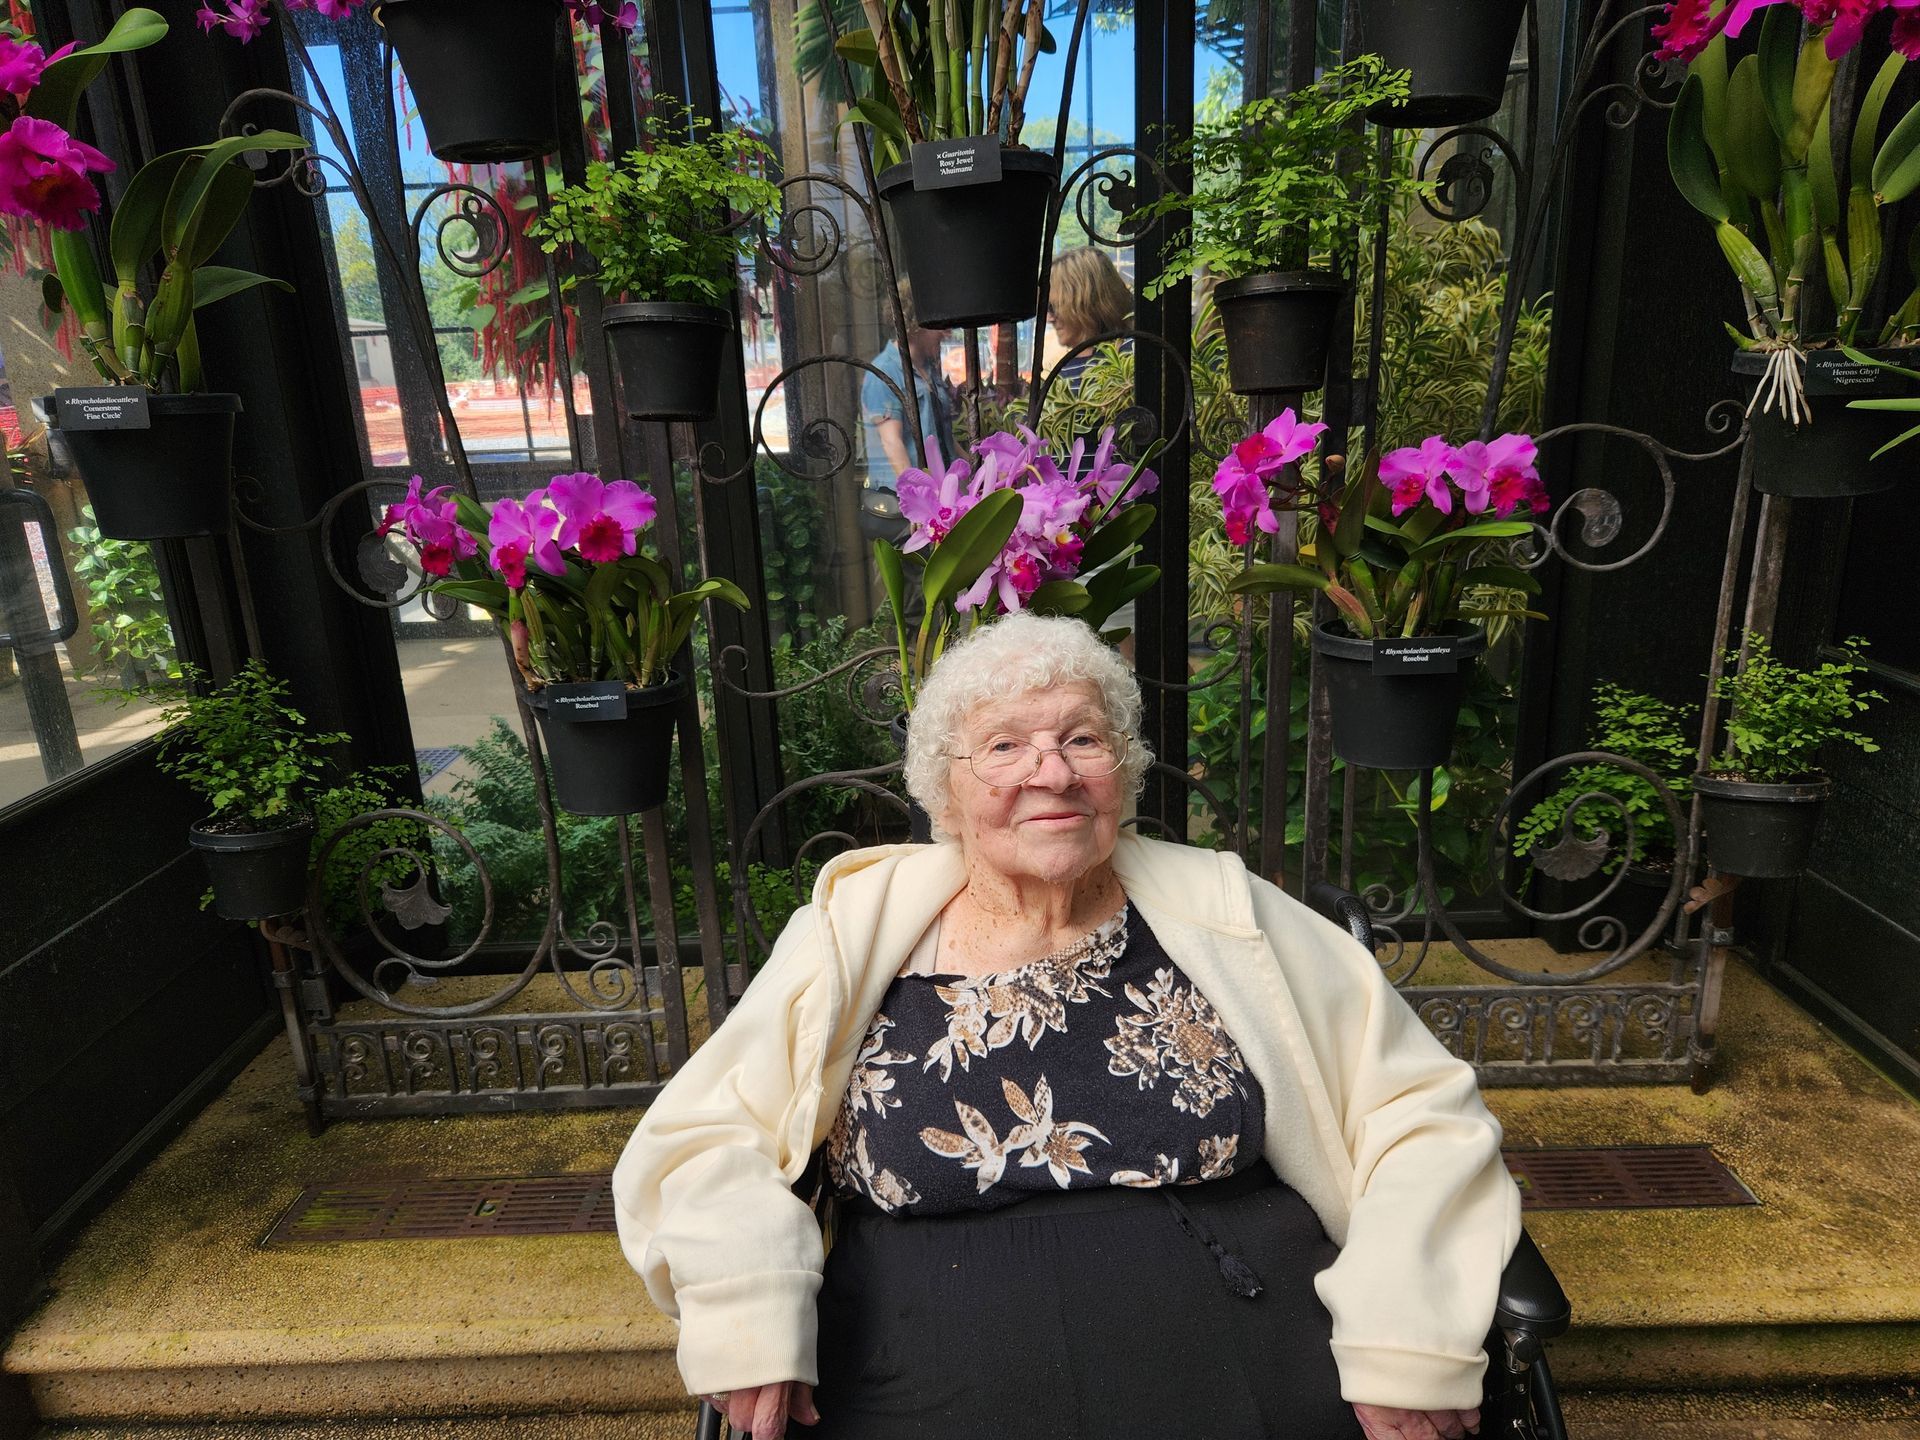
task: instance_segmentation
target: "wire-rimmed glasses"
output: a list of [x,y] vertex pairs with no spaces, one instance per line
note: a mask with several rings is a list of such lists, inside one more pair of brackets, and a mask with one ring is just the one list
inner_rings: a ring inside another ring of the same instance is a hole
[[1021,785],[1038,773],[1046,754],[1059,754],[1072,772],[1083,779],[1101,778],[1117,770],[1124,759],[1130,737],[1126,733],[1100,730],[1081,730],[1070,735],[1057,747],[1042,747],[1025,738],[1009,735],[994,735],[969,754],[955,754],[949,758],[967,761],[975,776],[985,784],[1001,786]]

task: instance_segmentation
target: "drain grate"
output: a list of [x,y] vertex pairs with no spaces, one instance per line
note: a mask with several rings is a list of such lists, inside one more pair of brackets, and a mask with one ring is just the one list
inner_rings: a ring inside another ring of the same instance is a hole
[[1704,1146],[1666,1146],[1572,1148],[1505,1151],[1506,1162],[1522,1192],[1524,1210],[1625,1208],[1698,1208],[1755,1205],[1759,1202],[1749,1189]]
[[266,1246],[358,1240],[443,1239],[499,1236],[614,1232],[614,1205],[609,1172],[539,1176],[425,1180],[306,1187],[265,1238]]
[[416,763],[419,774],[420,783],[424,784],[461,757],[462,751],[459,746],[416,748]]

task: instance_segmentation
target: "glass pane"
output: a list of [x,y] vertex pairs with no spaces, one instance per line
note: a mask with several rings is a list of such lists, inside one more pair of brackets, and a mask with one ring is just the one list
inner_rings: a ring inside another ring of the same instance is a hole
[[52,441],[39,404],[57,386],[98,383],[84,357],[76,360],[72,335],[42,309],[39,275],[48,263],[43,235],[9,217],[5,239],[13,263],[0,272],[0,314],[8,322],[0,339],[0,432],[4,432],[9,463],[0,472],[0,726],[0,808],[25,800],[47,785],[157,732],[160,701],[151,696],[128,698],[120,693],[129,687],[164,684],[179,671],[162,575],[151,546],[103,538],[96,527],[88,491],[63,444]]

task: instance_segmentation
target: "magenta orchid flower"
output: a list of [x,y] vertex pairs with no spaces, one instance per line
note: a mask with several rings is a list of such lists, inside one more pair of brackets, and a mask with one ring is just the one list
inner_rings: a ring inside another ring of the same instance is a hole
[[1491,508],[1497,518],[1506,518],[1522,507],[1539,514],[1549,508],[1550,500],[1537,469],[1538,449],[1534,440],[1528,435],[1508,433],[1490,442],[1471,441],[1456,450],[1451,473],[1466,499],[1466,507],[1470,513],[1480,513]]
[[1220,497],[1228,539],[1236,545],[1248,543],[1254,528],[1270,534],[1278,529],[1268,489],[1270,477],[1314,451],[1327,425],[1318,422],[1302,423],[1292,408],[1287,408],[1263,429],[1246,437],[1222,458],[1211,485]]
[[1305,457],[1317,447],[1321,435],[1328,427],[1322,423],[1301,423],[1290,406],[1263,429],[1245,438],[1234,447],[1233,457],[1240,466],[1266,479],[1286,465]]
[[77,42],[71,42],[50,53],[45,52],[34,42],[0,36],[0,89],[22,102],[40,82],[45,68],[73,51]]
[[504,499],[495,503],[489,522],[489,565],[499,573],[511,590],[525,587],[527,559],[532,558],[541,570],[554,575],[564,574],[565,562],[556,537],[559,516],[547,505],[544,487],[527,495],[523,500]]
[[1401,447],[1382,457],[1378,471],[1379,480],[1388,487],[1392,497],[1391,512],[1397,517],[1420,503],[1423,498],[1431,503],[1443,514],[1452,514],[1453,496],[1448,477],[1449,469],[1457,463],[1454,449],[1442,436],[1429,436],[1419,447]]
[[637,553],[636,532],[654,521],[658,506],[653,496],[631,481],[604,482],[588,471],[554,477],[546,489],[547,498],[561,518],[556,540],[562,549],[573,549],[589,563],[606,563]]
[[1085,436],[1076,438],[1070,450],[1064,477],[1074,486],[1091,485],[1098,508],[1104,513],[1123,492],[1130,502],[1157,489],[1159,477],[1151,468],[1142,468],[1136,478],[1131,464],[1113,459],[1116,442],[1115,427],[1107,426],[1102,431],[1090,461],[1083,466],[1088,445]]
[[1661,21],[1650,28],[1657,43],[1656,57],[1661,60],[1676,60],[1687,64],[1699,56],[1720,32],[1725,12],[1718,15],[1711,13],[1712,0],[1671,0]]
[[1256,473],[1238,465],[1230,454],[1217,469],[1212,485],[1220,498],[1227,537],[1233,545],[1247,544],[1255,527],[1269,535],[1278,531],[1278,521],[1271,507],[1269,490],[1264,480]]
[[[913,527],[912,537],[902,550],[909,553],[940,542],[975,502],[977,496],[969,487],[973,477],[972,468],[966,460],[956,460],[944,467],[936,462],[927,469],[909,469],[902,472],[897,483],[897,495],[902,515]],[[994,463],[990,460],[982,468],[990,468]]]
[[115,163],[100,151],[73,138],[57,123],[22,114],[0,137],[0,212],[38,220],[53,227],[70,231],[82,228],[87,213],[99,209],[102,199],[88,173],[114,171]]
[[267,0],[207,0],[195,13],[196,22],[205,33],[211,34],[217,29],[244,43],[248,43],[264,31],[271,18]]

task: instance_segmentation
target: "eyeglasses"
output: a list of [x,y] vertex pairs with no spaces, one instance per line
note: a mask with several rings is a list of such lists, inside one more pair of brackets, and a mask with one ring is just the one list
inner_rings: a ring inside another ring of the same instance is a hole
[[971,754],[955,754],[949,758],[967,761],[978,780],[990,785],[1021,785],[1038,773],[1046,755],[1059,754],[1072,772],[1083,779],[1104,777],[1118,769],[1126,753],[1129,736],[1125,733],[1087,730],[1073,733],[1057,747],[1040,747],[1029,740],[1007,735],[994,735]]

